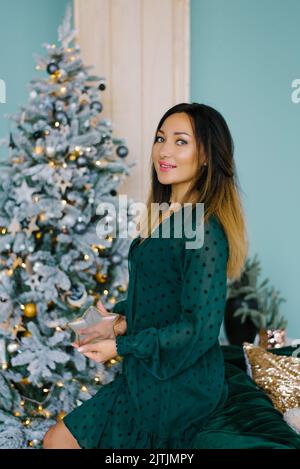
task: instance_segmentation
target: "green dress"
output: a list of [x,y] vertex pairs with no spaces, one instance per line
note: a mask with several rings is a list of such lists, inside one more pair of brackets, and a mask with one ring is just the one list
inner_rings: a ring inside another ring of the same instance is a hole
[[[266,393],[259,389],[247,374],[242,347],[238,347],[238,359],[232,351],[234,346],[221,347],[218,340],[225,307],[227,284],[226,269],[229,251],[229,246],[224,230],[215,216],[211,216],[203,227],[204,243],[201,247],[189,249],[190,234],[185,232],[186,218],[180,216],[181,209],[163,221],[150,237],[139,244],[140,236],[132,240],[128,255],[129,281],[126,300],[117,303],[112,311],[125,315],[127,320],[127,333],[116,338],[118,355],[123,356],[122,371],[114,380],[102,386],[96,394],[64,417],[64,423],[77,440],[81,448],[132,449],[144,448],[149,449],[215,449],[300,448],[300,435],[286,424]],[[192,230],[197,228],[195,207],[192,211]],[[170,237],[161,236],[164,226],[170,226]],[[176,229],[184,226],[182,236],[178,236]]]
[[[125,315],[127,322],[127,334],[116,338],[118,355],[123,356],[122,371],[112,382],[102,386],[96,394],[64,417],[64,423],[75,437],[82,448],[192,448],[194,438],[213,413],[222,408],[228,396],[228,388],[225,377],[224,359],[218,339],[226,301],[226,271],[229,249],[225,232],[215,216],[211,216],[204,226],[199,223],[198,210],[194,207],[188,216],[180,209],[162,222],[151,235],[140,244],[140,236],[132,240],[128,255],[129,281],[126,300],[117,303],[112,311]],[[190,244],[198,238],[198,247]],[[196,238],[196,228],[201,236]],[[183,229],[178,235],[178,227]],[[189,231],[185,228],[189,222]]]

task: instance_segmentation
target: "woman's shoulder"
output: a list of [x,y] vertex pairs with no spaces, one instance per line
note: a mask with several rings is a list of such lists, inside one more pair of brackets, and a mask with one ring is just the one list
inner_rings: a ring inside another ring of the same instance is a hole
[[208,219],[204,225],[205,227],[205,234],[207,235],[211,234],[211,238],[213,238],[215,244],[217,241],[224,243],[228,248],[228,241],[226,233],[222,223],[221,222],[218,217],[214,214],[212,214]]
[[202,216],[200,217],[194,216],[195,211],[192,218],[192,222],[189,228],[184,230],[183,241],[185,245],[185,248],[191,249],[206,248],[206,249],[213,246],[214,250],[219,249],[228,249],[228,242],[226,234],[223,226],[219,219],[215,214],[211,214],[205,221]]

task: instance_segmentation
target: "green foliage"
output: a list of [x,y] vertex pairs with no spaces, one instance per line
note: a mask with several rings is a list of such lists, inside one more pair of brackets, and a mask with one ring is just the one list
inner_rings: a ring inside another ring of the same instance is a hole
[[[261,273],[261,264],[256,253],[253,259],[247,258],[239,279],[228,283],[227,296],[227,300],[237,298],[241,299],[241,306],[234,311],[234,316],[240,316],[243,324],[246,320],[248,316],[258,329],[284,329],[287,325],[287,321],[280,312],[280,303],[287,301],[280,296],[280,292],[273,287],[268,286],[269,279],[264,279],[259,285],[258,280]],[[248,303],[249,300],[255,300],[251,303],[257,304],[257,309]]]

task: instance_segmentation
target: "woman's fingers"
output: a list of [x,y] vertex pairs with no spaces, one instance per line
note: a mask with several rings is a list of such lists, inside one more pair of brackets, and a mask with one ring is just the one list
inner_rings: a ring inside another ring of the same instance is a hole
[[96,335],[92,335],[84,338],[80,340],[81,345],[87,344],[88,343],[92,340],[97,337],[99,337],[100,340],[101,338],[101,336],[94,334]]
[[108,315],[110,314],[106,309],[100,300],[97,303],[97,307],[99,311],[102,315]]
[[97,348],[97,344],[95,344],[87,343],[89,344],[81,345],[77,350],[80,352],[84,354],[88,352],[98,352]]

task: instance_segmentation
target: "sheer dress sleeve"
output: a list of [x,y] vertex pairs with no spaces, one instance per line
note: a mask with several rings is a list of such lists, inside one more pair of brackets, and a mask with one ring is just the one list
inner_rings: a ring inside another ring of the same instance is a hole
[[182,265],[181,269],[182,285],[180,304],[180,313],[177,321],[163,327],[151,327],[144,329],[133,335],[117,336],[116,341],[118,354],[122,356],[132,354],[141,361],[142,365],[159,380],[165,380],[177,374],[190,367],[218,341],[226,301],[228,245],[226,236],[220,224],[209,220],[204,227],[204,240],[201,248],[187,249],[185,242],[182,247]]

